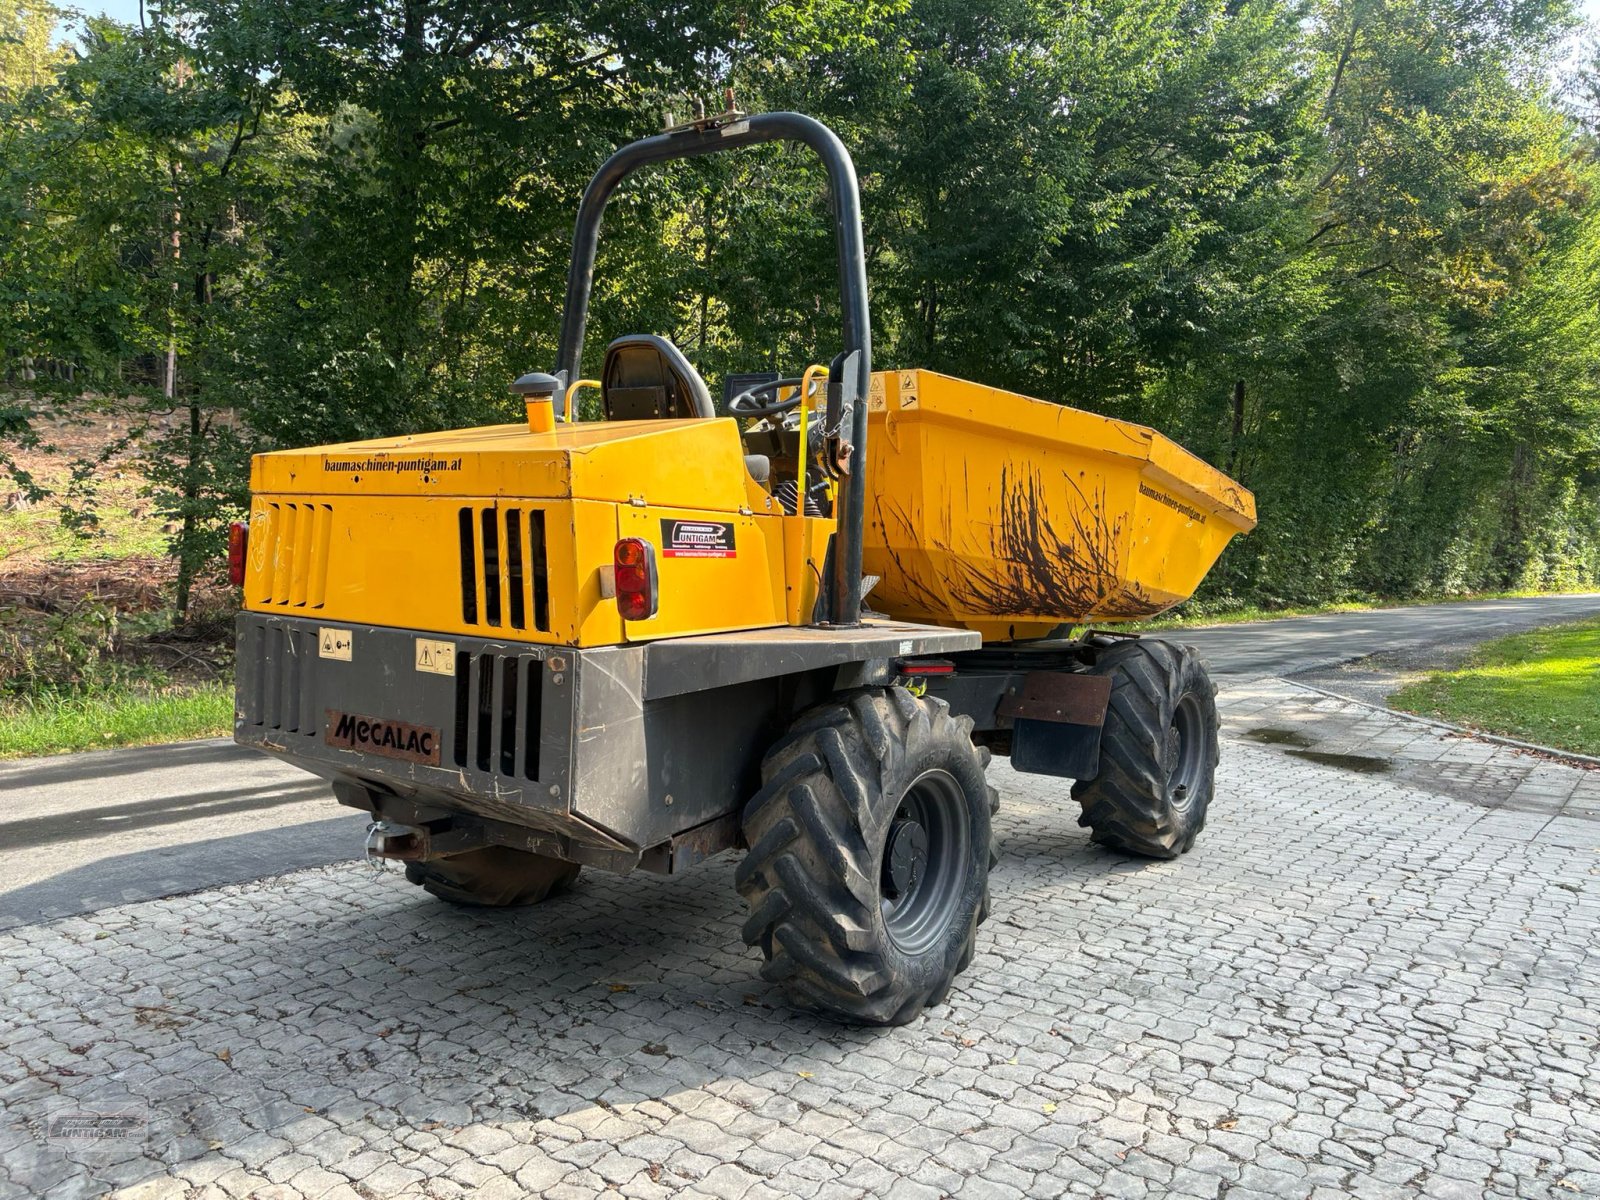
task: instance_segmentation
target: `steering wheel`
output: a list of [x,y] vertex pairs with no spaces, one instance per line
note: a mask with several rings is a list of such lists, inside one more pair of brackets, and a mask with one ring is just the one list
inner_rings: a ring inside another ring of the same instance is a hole
[[779,379],[757,384],[734,396],[728,403],[729,414],[740,417],[764,417],[791,411],[800,405],[802,397],[797,391],[796,395],[786,400],[776,400],[764,405],[758,403],[757,397],[764,394],[777,392],[785,388],[799,388],[803,382],[802,376]]

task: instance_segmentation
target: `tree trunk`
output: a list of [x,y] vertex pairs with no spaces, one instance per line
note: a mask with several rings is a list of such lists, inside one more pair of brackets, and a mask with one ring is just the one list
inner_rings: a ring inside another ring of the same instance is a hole
[[1232,390],[1232,422],[1227,471],[1228,475],[1237,477],[1244,428],[1246,387],[1244,379],[1237,379]]

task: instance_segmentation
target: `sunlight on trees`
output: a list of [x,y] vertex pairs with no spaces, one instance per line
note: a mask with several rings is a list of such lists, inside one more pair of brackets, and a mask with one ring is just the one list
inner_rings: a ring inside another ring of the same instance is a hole
[[[514,375],[550,365],[576,198],[614,145],[657,129],[664,111],[732,85],[744,107],[808,110],[836,127],[855,153],[864,189],[878,365],[917,365],[1156,425],[1256,489],[1263,521],[1214,571],[1201,602],[1295,603],[1493,588],[1593,585],[1600,574],[1600,199],[1596,193],[1595,71],[1579,71],[1560,99],[1547,74],[1574,21],[1565,0],[1486,6],[1451,0],[1112,0],[883,0],[760,6],[693,0],[648,17],[633,5],[441,0],[150,1],[146,29],[92,20],[75,54],[40,0],[0,0],[0,348],[13,394],[89,389],[138,395],[147,410],[151,464],[186,579],[215,565],[222,526],[242,500],[251,449],[501,419]],[[822,175],[799,151],[772,147],[640,176],[608,211],[591,324],[598,338],[636,330],[671,335],[710,377],[828,359],[839,338]],[[167,349],[175,349],[176,395],[163,397]]]

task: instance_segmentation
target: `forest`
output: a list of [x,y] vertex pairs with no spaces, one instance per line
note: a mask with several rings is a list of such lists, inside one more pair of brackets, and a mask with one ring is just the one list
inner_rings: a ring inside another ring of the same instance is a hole
[[[1600,575],[1600,211],[1595,54],[1566,0],[677,0],[647,7],[632,0],[147,0],[137,24],[76,15],[38,0],[0,0],[0,472],[26,501],[48,490],[18,459],[52,405],[117,395],[176,563],[175,610],[222,567],[226,525],[246,504],[248,455],[261,449],[512,418],[511,378],[552,365],[572,222],[584,183],[612,148],[733,91],[743,110],[805,110],[834,126],[854,154],[863,186],[877,365],[921,366],[1158,427],[1256,491],[1261,527],[1231,548],[1198,600],[1212,608],[1593,585]],[[830,358],[839,324],[823,177],[804,153],[773,146],[637,176],[610,207],[597,278],[590,351],[622,331],[660,332],[678,343],[709,379]],[[86,459],[68,483],[60,518],[92,540],[100,475]]]

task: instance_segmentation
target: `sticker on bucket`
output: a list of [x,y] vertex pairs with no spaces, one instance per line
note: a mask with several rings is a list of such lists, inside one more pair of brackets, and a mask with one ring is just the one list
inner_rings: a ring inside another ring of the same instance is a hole
[[663,555],[668,558],[736,558],[735,526],[729,522],[678,520],[665,518],[661,520]]

